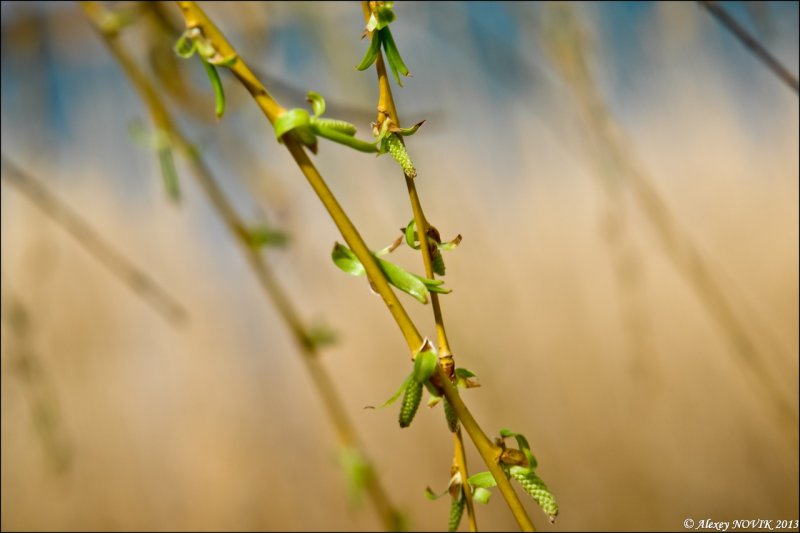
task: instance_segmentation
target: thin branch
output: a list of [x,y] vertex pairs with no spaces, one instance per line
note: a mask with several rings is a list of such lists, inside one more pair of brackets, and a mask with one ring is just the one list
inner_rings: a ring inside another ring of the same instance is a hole
[[[428,242],[429,224],[425,216],[414,179],[403,173],[404,178],[407,188],[417,231],[426,277],[430,279],[435,279],[433,260]],[[388,116],[399,128],[401,125],[386,69],[382,51],[379,50],[375,64],[379,88],[378,115],[376,121],[379,127]],[[454,380],[455,363],[446,332],[438,293],[432,292],[430,296],[438,342],[440,362],[441,367],[447,374],[450,380]],[[471,531],[477,531],[477,522],[470,484],[466,481],[469,477],[462,435],[459,428],[454,434],[454,458],[463,481],[462,488],[466,501],[467,513]],[[362,9],[365,21],[368,22],[372,12],[370,2],[362,1]],[[526,517],[517,517],[521,525],[530,518]],[[378,38],[374,31],[371,38]],[[512,496],[503,492],[505,497]]]
[[[422,337],[390,286],[384,274],[377,264],[370,250],[349,218],[305,152],[304,148],[294,136],[288,134],[284,139],[284,144],[291,154],[309,183],[330,215],[348,245],[362,264],[370,281],[383,300],[402,332],[413,358],[423,344]],[[197,28],[214,47],[220,57],[236,57],[235,61],[228,67],[251,94],[271,124],[286,111],[277,103],[216,26],[195,2],[177,1],[178,5],[183,13],[187,29]],[[515,517],[526,517],[519,522],[524,530],[533,531],[533,526],[498,462],[501,449],[489,440],[460,397],[459,393],[441,368],[437,366],[436,373],[433,379],[437,380],[442,392],[451,405],[495,479]]]
[[120,281],[147,303],[171,324],[177,325],[186,320],[187,314],[183,307],[146,273],[132,264],[103,239],[95,229],[75,211],[50,192],[35,178],[21,169],[2,154],[3,178],[41,210],[45,214],[65,230],[86,250],[102,264]]
[[354,426],[348,415],[334,382],[320,360],[318,345],[309,333],[287,293],[277,281],[271,269],[257,248],[253,247],[248,237],[246,225],[222,191],[201,155],[176,125],[159,95],[146,75],[135,63],[117,39],[115,33],[103,30],[98,22],[104,10],[98,3],[81,3],[108,47],[144,101],[154,123],[168,133],[171,142],[188,161],[193,175],[237,244],[257,279],[267,299],[272,301],[291,333],[300,351],[302,359],[336,431],[341,447],[355,449],[364,461],[367,469],[365,488],[387,530],[397,530],[401,524],[401,514],[392,504],[372,464],[358,440]]
[[798,79],[785,67],[762,45],[739,24],[718,2],[710,0],[700,0],[699,2],[745,46],[768,68],[783,82],[788,86],[796,93],[798,93]]

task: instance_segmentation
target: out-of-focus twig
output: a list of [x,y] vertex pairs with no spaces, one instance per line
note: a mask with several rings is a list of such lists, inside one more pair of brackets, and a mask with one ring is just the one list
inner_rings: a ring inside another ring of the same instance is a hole
[[359,440],[356,430],[332,377],[327,371],[320,358],[319,342],[303,321],[289,294],[278,281],[259,248],[252,243],[246,225],[222,190],[201,154],[178,127],[160,95],[145,73],[134,61],[114,31],[104,30],[101,22],[107,13],[99,2],[81,2],[82,6],[109,50],[121,67],[144,102],[155,126],[167,134],[173,147],[186,158],[192,174],[205,194],[208,200],[234,239],[256,278],[266,298],[271,301],[286,324],[298,346],[302,360],[322,401],[336,431],[339,443],[347,454],[356,456],[362,471],[364,489],[388,531],[403,529],[403,515],[393,504],[383,486],[376,470]]
[[718,2],[710,0],[700,0],[700,4],[704,6],[712,15],[732,33],[763,63],[783,82],[798,93],[798,79],[785,67],[762,45],[739,24]]
[[2,320],[8,327],[10,331],[7,347],[11,373],[19,377],[24,391],[29,398],[31,415],[34,429],[41,443],[45,455],[56,474],[64,474],[72,465],[73,451],[63,431],[59,406],[54,390],[47,377],[41,361],[31,346],[32,321],[27,309],[9,287],[7,280],[3,276],[2,305]]
[[85,249],[99,261],[123,283],[173,325],[177,325],[186,320],[187,314],[184,308],[149,275],[126,259],[108,243],[99,234],[84,218],[49,191],[35,178],[10,161],[6,156],[2,154],[2,178],[27,198],[45,214],[65,230]]
[[700,249],[678,223],[675,216],[648,176],[634,158],[622,132],[596,89],[586,61],[582,32],[568,4],[551,4],[543,42],[553,64],[572,90],[581,118],[587,126],[597,159],[599,171],[610,174],[606,179],[612,179],[629,188],[644,215],[651,225],[665,254],[693,290],[708,313],[716,322],[738,358],[761,387],[762,392],[770,399],[781,419],[796,429],[798,421],[794,407],[786,397],[765,365],[764,358],[769,351],[763,350],[758,340],[731,300],[727,290],[722,286],[718,275]]

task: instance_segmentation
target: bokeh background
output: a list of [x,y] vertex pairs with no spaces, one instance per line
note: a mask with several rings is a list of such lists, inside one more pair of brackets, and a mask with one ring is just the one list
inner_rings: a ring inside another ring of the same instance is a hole
[[[798,98],[697,3],[397,3],[393,34],[413,76],[394,92],[403,121],[429,120],[408,144],[419,172],[417,182],[428,217],[446,239],[462,233],[464,243],[449,255],[443,310],[457,363],[477,373],[483,386],[465,392],[466,401],[487,433],[507,427],[526,434],[562,510],[552,527],[532,500],[524,502],[541,530],[682,530],[684,519],[798,519]],[[131,140],[131,124],[150,128],[146,110],[76,3],[2,2],[2,530],[372,530],[381,526],[371,507],[350,505],[332,426],[290,335],[180,157],[176,158],[184,198],[178,206],[167,199],[153,148]],[[424,499],[424,487],[446,488],[453,446],[440,412],[422,410],[410,429],[398,429],[396,408],[364,410],[385,400],[409,372],[408,349],[387,311],[363,279],[348,277],[330,262],[330,249],[341,236],[246,92],[223,71],[229,106],[223,121],[214,122],[212,93],[198,60],[172,64],[171,40],[144,18],[123,31],[122,40],[143,66],[166,63],[168,76],[152,78],[244,218],[287,232],[289,244],[264,254],[306,321],[332,327],[339,339],[322,357],[394,502],[418,530],[445,529],[449,503]],[[305,106],[305,91],[316,90],[329,99],[329,114],[355,122],[366,137],[378,97],[374,72],[354,69],[364,52],[362,11],[356,2],[207,4],[203,4],[285,107]],[[323,142],[315,161],[370,246],[379,249],[393,241],[412,215],[396,163]],[[6,159],[34,177],[181,304],[189,319],[174,326],[11,183]],[[794,73],[798,70],[798,3],[722,2],[724,7]],[[516,529],[499,494],[477,516],[484,530]],[[434,336],[430,307],[400,296],[424,334]],[[419,273],[418,253],[401,246],[392,259]],[[470,471],[485,470],[469,444]],[[177,8],[166,3],[165,12],[179,24]]]

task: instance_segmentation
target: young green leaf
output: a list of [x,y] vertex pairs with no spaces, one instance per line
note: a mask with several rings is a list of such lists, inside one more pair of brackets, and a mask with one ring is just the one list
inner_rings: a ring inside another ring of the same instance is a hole
[[423,120],[410,127],[404,128],[399,127],[393,124],[388,128],[390,132],[396,133],[402,136],[410,136],[417,132],[421,125],[427,121]]
[[370,44],[367,51],[360,64],[356,67],[360,72],[370,67],[376,60],[380,51],[381,43],[381,36],[380,32],[372,32],[372,36]]
[[[356,126],[348,122],[341,120],[325,118],[312,117],[312,125],[314,125],[320,129],[331,130],[350,136],[354,136],[357,130]],[[375,151],[378,149],[376,148],[371,151]]]
[[217,71],[215,66],[203,60],[203,65],[209,78],[215,97],[215,114],[218,121],[223,116],[225,109],[225,98],[224,89],[218,72]]
[[[369,143],[356,138],[350,133],[344,133],[340,131],[342,127],[341,124],[337,124],[336,128],[330,128],[325,125],[324,119],[316,119],[312,118],[311,125],[311,132],[332,141],[348,146],[362,152],[371,153],[378,152],[378,147],[376,142]],[[342,121],[336,121],[337,123]]]
[[177,203],[180,199],[181,195],[177,172],[174,162],[171,149],[169,145],[163,145],[158,150],[159,162],[165,187],[170,200]]
[[[436,354],[432,349],[417,353],[414,362],[413,378],[421,384],[422,384],[428,381],[435,371],[438,364],[438,359]],[[429,346],[428,342],[425,346]]]
[[403,382],[398,390],[385,402],[378,408],[383,408],[388,406],[395,402],[406,389],[410,381],[414,381],[410,374]]
[[194,40],[189,37],[187,32],[184,32],[178,39],[174,47],[175,52],[178,56],[187,59],[193,56],[196,51],[196,44]]
[[340,269],[349,274],[355,276],[359,276],[364,275],[366,271],[361,263],[352,251],[347,247],[337,242],[336,242],[332,251],[332,260]]
[[476,487],[473,492],[473,501],[482,504],[488,504],[489,500],[491,496],[491,492],[487,488],[481,487]]
[[422,303],[427,304],[428,289],[420,277],[410,273],[401,267],[392,263],[376,257],[376,259],[381,269],[387,277],[390,283],[402,291],[412,296]]
[[486,471],[479,473],[475,474],[468,478],[470,485],[474,487],[489,488],[496,486],[496,481],[490,471]]
[[530,450],[530,446],[526,438],[521,434],[512,431],[508,429],[501,429],[500,434],[503,438],[514,437],[518,444],[519,449],[524,453],[531,469],[535,469],[538,463],[535,457]]
[[381,35],[381,39],[386,55],[387,61],[398,85],[402,87],[402,82],[400,78],[400,73],[404,76],[410,76],[410,72],[401,57],[398,50],[389,27],[385,27],[377,32]]
[[417,235],[415,227],[415,219],[411,219],[411,220],[406,227],[404,233],[406,242],[408,246],[416,250],[420,249],[417,239]]
[[274,126],[276,137],[279,141],[286,134],[291,131],[301,129],[309,129],[310,123],[311,122],[309,113],[305,110],[300,108],[295,108],[290,110],[289,110],[276,119]]
[[462,240],[462,237],[459,233],[454,239],[448,242],[442,243],[438,245],[438,249],[445,251],[450,251],[454,249],[459,245]]
[[442,492],[441,494],[437,494],[433,492],[433,491],[430,487],[426,487],[425,494],[426,498],[430,500],[436,500],[444,496],[449,494],[449,487]]
[[325,113],[326,108],[326,104],[324,98],[320,94],[313,91],[310,91],[307,95],[307,100],[312,106],[313,111],[315,117],[319,117]]

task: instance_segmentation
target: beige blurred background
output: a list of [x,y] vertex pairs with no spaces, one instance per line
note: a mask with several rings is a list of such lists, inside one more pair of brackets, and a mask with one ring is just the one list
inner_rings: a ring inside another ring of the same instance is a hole
[[[562,511],[552,527],[531,499],[524,501],[539,530],[682,530],[684,519],[798,519],[798,98],[696,3],[576,4],[398,2],[392,31],[413,76],[394,92],[402,118],[409,123],[429,119],[408,145],[419,172],[417,183],[429,218],[446,239],[463,234],[462,246],[447,255],[445,320],[458,364],[475,372],[483,385],[463,393],[480,424],[491,435],[506,427],[526,434]],[[381,524],[368,504],[349,505],[334,432],[289,333],[179,157],[182,204],[168,202],[153,151],[130,140],[130,121],[148,124],[146,110],[75,4],[2,3],[2,153],[81,215],[126,258],[158,281],[188,312],[185,324],[172,326],[6,180],[2,181],[2,530],[375,530]],[[449,503],[424,499],[424,488],[445,489],[453,443],[439,411],[422,410],[409,430],[397,428],[397,408],[364,410],[387,399],[410,370],[403,337],[364,280],[345,275],[330,262],[330,248],[341,236],[255,106],[225,72],[229,110],[217,125],[207,80],[196,61],[181,65],[196,100],[167,99],[245,219],[287,231],[290,246],[265,255],[306,321],[328,324],[340,340],[322,355],[388,491],[415,530],[445,530]],[[286,107],[304,106],[304,92],[315,89],[329,99],[329,113],[356,122],[364,138],[378,97],[374,73],[354,70],[365,49],[358,3],[325,3],[203,3]],[[370,246],[378,250],[393,241],[412,215],[396,164],[324,142],[315,161]],[[722,3],[796,74],[798,61],[797,3]],[[517,528],[499,493],[478,509],[481,530]],[[122,38],[144,66],[152,35],[137,23]],[[399,296],[424,334],[434,336],[430,307]],[[421,273],[419,254],[402,246],[391,259]],[[470,471],[486,470],[469,443]]]

